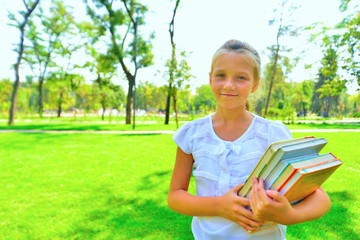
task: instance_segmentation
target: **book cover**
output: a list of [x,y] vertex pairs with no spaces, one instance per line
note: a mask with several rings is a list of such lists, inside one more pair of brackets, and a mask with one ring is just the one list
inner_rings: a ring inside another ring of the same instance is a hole
[[304,138],[300,138],[283,141],[277,142],[274,143],[269,146],[262,157],[259,161],[254,169],[245,182],[241,189],[239,190],[238,195],[241,196],[246,196],[246,194],[250,191],[252,182],[252,178],[254,177],[258,178],[260,176],[259,175],[270,160],[276,151],[281,147],[288,144],[292,144],[310,141],[316,139],[313,137],[302,137]]
[[[251,186],[241,193],[242,188],[237,194],[247,198],[251,190],[252,178],[264,179],[264,185],[265,189],[276,190],[285,196],[291,204],[296,204],[317,190],[323,183],[343,162],[335,157],[332,153],[328,153],[320,155],[319,153],[328,142],[323,138],[316,139],[312,137],[307,141],[301,140],[297,142],[282,142],[278,146],[277,150],[272,149],[266,160],[262,159],[266,156],[267,152],[263,156],[246,181]],[[267,222],[267,224],[256,231],[261,231],[276,224],[272,222]],[[255,233],[250,231],[249,233]]]
[[316,153],[310,155],[293,158],[286,159],[280,162],[271,173],[264,181],[264,189],[276,190],[280,189],[292,175],[296,173],[298,170],[312,166],[323,164],[330,161],[338,160],[333,154],[329,153],[324,154],[320,155]]
[[321,151],[321,150],[327,143],[326,139],[322,138],[303,138],[302,141],[290,141],[286,142],[275,151],[271,155],[267,160],[262,160],[266,154],[261,158],[259,163],[264,162],[257,165],[252,172],[245,182],[241,189],[239,190],[238,195],[245,197],[248,197],[251,189],[252,179],[254,177],[264,179],[268,176],[277,164],[284,159],[291,158],[318,153]]
[[281,193],[286,197],[290,203],[301,200],[317,190],[328,177],[342,164],[342,160],[335,160],[319,165],[299,170],[290,178],[282,188],[277,190]]

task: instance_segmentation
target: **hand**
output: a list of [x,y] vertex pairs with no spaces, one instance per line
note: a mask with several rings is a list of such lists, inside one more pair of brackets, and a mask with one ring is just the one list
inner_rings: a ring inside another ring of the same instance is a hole
[[219,209],[219,215],[236,223],[242,226],[245,230],[252,231],[256,231],[258,227],[262,226],[265,222],[255,217],[253,213],[244,207],[250,205],[249,199],[244,198],[237,195],[237,193],[240,189],[243,184],[240,184],[230,190],[220,198],[221,198]]
[[264,183],[262,179],[258,182],[256,178],[253,178],[252,189],[249,197],[250,203],[251,208],[256,218],[260,218],[269,221],[271,221],[286,225],[287,221],[295,215],[295,211],[287,199],[287,198],[277,191],[267,190],[266,192],[264,188]]

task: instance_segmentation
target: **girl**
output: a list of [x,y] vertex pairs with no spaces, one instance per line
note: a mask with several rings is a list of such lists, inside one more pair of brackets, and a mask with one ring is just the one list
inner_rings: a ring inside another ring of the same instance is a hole
[[[192,229],[195,239],[285,239],[286,225],[299,223],[316,219],[328,212],[330,205],[330,200],[322,188],[318,190],[295,206],[291,206],[285,197],[276,191],[265,191],[263,187],[263,181],[254,179],[253,189],[248,199],[237,196],[238,191],[267,148],[273,142],[286,140],[292,138],[291,134],[284,124],[267,120],[247,111],[247,100],[250,94],[255,92],[259,86],[260,76],[260,57],[256,50],[246,43],[235,40],[230,40],[217,50],[213,58],[209,78],[213,94],[217,102],[217,109],[215,113],[194,121],[185,124],[172,136],[178,146],[175,165],[172,176],[168,198],[169,207],[173,210],[182,214],[193,216]],[[197,196],[189,194],[187,190],[192,172],[196,181]],[[266,220],[278,223],[274,226],[252,234],[247,231],[255,231],[263,225]],[[247,210],[249,205],[253,211]]]

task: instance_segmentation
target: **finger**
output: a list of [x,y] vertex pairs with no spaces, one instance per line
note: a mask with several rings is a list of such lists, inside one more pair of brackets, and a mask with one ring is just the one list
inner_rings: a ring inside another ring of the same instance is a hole
[[238,192],[241,188],[243,185],[243,183],[240,184],[232,188],[232,191],[236,193],[238,193]]
[[257,205],[257,204],[255,196],[255,185],[253,181],[252,185],[252,189],[249,196],[250,205],[253,210],[256,209]]
[[252,211],[243,206],[239,206],[236,211],[235,215],[235,219],[236,218],[249,221],[251,222],[245,222],[251,225],[256,227],[260,226],[263,222],[264,221],[257,218],[256,217]]
[[250,204],[249,199],[241,196],[236,196],[236,201],[235,199],[236,203],[237,203],[241,205],[244,205],[249,206]]
[[242,215],[239,215],[238,220],[237,218],[237,223],[242,226],[247,230],[250,231],[256,231],[261,225],[262,227],[262,223],[249,219]]
[[269,197],[273,199],[275,201],[280,202],[284,200],[284,197],[280,192],[271,190],[267,190],[266,193],[268,196]]
[[255,204],[256,207],[258,207],[261,202],[261,199],[259,195],[259,181],[258,183],[257,179],[254,179],[252,188],[253,192],[252,190],[253,194],[253,200]]
[[268,197],[264,188],[264,183],[263,179],[260,179],[259,183],[257,187],[257,192],[259,197],[262,202],[266,202],[269,201],[269,197]]

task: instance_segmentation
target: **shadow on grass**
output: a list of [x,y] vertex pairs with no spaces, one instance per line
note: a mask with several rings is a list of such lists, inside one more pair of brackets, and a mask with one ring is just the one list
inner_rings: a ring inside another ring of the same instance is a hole
[[157,171],[144,176],[138,186],[134,186],[133,197],[129,193],[122,196],[115,196],[105,188],[101,194],[105,193],[105,196],[112,196],[105,199],[100,199],[103,201],[97,209],[83,214],[83,219],[75,223],[71,230],[62,237],[73,239],[179,239],[184,240],[193,238],[191,231],[191,217],[185,216],[177,213],[169,209],[166,201],[168,188],[167,184],[159,184],[170,179],[170,171]]
[[300,123],[292,124],[286,124],[289,126],[303,126],[304,128],[317,129],[317,128],[322,129],[358,129],[360,128],[360,124],[359,122],[355,122],[347,123],[348,122],[340,123],[333,123],[335,124],[327,123],[304,123],[298,122]]
[[[164,181],[163,177],[167,177],[167,179],[170,179],[171,174],[170,176],[171,171],[170,170],[168,171],[159,171],[151,173],[142,178],[142,181],[137,188],[137,191],[148,191],[152,189],[156,189],[157,186],[163,181]],[[164,194],[167,194],[168,189],[167,188],[165,193],[164,191]]]
[[34,122],[30,123],[26,123],[20,122],[22,123],[17,123],[13,126],[10,126],[0,123],[0,130],[38,130],[42,131],[51,130],[64,130],[87,131],[129,131],[163,130],[176,130],[176,126],[174,124],[166,125],[161,123],[155,124],[137,124],[134,130],[132,124],[116,123],[85,123],[79,122],[51,123],[53,122],[45,123],[40,123]]
[[87,124],[81,125],[63,124],[59,123],[50,123],[48,124],[37,124],[25,125],[5,126],[0,126],[1,131],[2,130],[38,130],[42,131],[51,130],[70,130],[87,131],[91,130],[92,131],[107,130],[107,126],[98,125],[94,124],[94,125]]
[[15,151],[22,150],[33,149],[35,145],[39,146],[45,143],[48,144],[54,144],[60,141],[61,138],[67,138],[68,134],[53,134],[35,133],[37,132],[31,133],[23,133],[19,132],[15,134],[10,132],[8,136],[7,134],[9,133],[2,133],[0,136],[1,138],[2,136],[4,140],[7,139],[6,141],[1,141],[1,146],[3,149],[7,149],[9,152],[12,148]]
[[288,228],[287,234],[290,239],[360,239],[359,233],[353,230],[356,225],[356,221],[354,221],[354,218],[358,218],[358,216],[352,216],[348,209],[353,203],[354,199],[353,195],[347,192],[341,191],[343,192],[333,192],[328,194],[332,202],[332,206],[330,211],[326,215],[319,219],[306,223],[290,226]]

